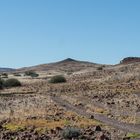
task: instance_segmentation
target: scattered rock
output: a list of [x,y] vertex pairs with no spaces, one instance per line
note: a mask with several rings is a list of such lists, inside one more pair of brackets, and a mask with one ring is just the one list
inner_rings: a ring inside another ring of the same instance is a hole
[[102,131],[101,127],[100,126],[96,126],[95,129],[95,131]]

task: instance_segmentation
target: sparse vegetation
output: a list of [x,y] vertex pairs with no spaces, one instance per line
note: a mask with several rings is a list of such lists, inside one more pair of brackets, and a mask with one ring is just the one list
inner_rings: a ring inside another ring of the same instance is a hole
[[25,74],[25,76],[31,76],[33,78],[38,77],[40,75],[38,74],[34,71],[26,71]]
[[[101,136],[104,136],[110,139],[115,136],[117,140],[120,133],[123,138],[138,138],[139,127],[137,127],[139,124],[139,116],[137,116],[137,112],[139,108],[140,87],[139,70],[140,64],[130,65],[132,66],[124,65],[126,66],[121,65],[109,66],[97,65],[93,67],[93,71],[91,68],[84,66],[84,71],[80,69],[79,73],[77,67],[77,66],[70,65],[68,69],[63,68],[62,62],[60,68],[63,70],[61,71],[58,66],[59,71],[53,67],[46,71],[39,71],[37,68],[36,71],[41,75],[40,78],[28,78],[34,73],[30,71],[26,72],[27,77],[22,76],[17,78],[21,80],[23,84],[23,87],[5,88],[5,83],[10,80],[0,79],[0,87],[1,91],[0,102],[1,107],[0,110],[1,113],[0,118],[2,120],[7,120],[2,125],[0,136],[1,138],[6,140],[3,134],[10,136],[6,139],[11,139],[12,135],[16,136],[13,138],[17,139],[23,134],[31,134],[34,138],[34,133],[37,137],[38,140],[43,134],[53,139],[91,139],[91,137],[95,139],[99,138],[98,131],[102,132]],[[119,129],[123,131],[127,127],[131,131],[136,133],[123,134],[118,131],[110,132],[111,128],[104,123],[101,122],[107,117],[108,122],[115,121],[112,125],[113,129],[115,130],[116,124],[119,124],[119,128],[117,126],[117,130]],[[9,77],[20,76],[17,74],[24,74],[26,70],[18,72],[13,73],[8,73]],[[66,78],[59,74],[67,75],[68,82],[60,84],[49,84],[45,80],[50,78],[51,83],[57,83],[66,82]],[[101,120],[97,118],[97,121],[94,114],[100,115],[103,119]],[[98,70],[97,68],[102,66],[105,70]],[[133,131],[133,124],[137,124],[135,130]],[[67,70],[73,68],[72,74]],[[8,83],[8,87],[13,87],[13,84],[9,86]],[[64,67],[67,67],[66,63]],[[23,136],[22,139],[26,139]],[[53,75],[57,75],[53,77]]]
[[12,74],[17,77],[21,77],[21,74],[17,73]]
[[1,77],[0,79],[0,89],[3,89],[4,85],[4,81]]
[[63,138],[67,139],[78,138],[79,137],[81,133],[79,129],[71,127],[66,128],[64,129],[62,134]]
[[66,82],[66,78],[65,77],[61,75],[56,75],[58,76],[53,76],[49,81],[49,83],[62,83]]
[[103,71],[103,66],[101,66],[96,69],[101,71],[102,69]]
[[4,87],[14,87],[21,86],[21,84],[19,80],[12,78],[13,79],[9,79],[5,81],[4,82]]
[[0,79],[0,89],[2,89],[6,87],[6,88],[9,87],[14,87],[21,86],[21,84],[19,80],[13,78],[5,80],[1,78]]
[[16,131],[14,132],[19,131],[26,129],[22,126],[17,125],[15,124],[9,123],[4,125],[3,124],[3,128],[4,128],[13,132]]
[[6,73],[2,73],[1,76],[1,78],[8,78],[8,74]]
[[130,139],[134,138],[132,139],[136,138],[140,138],[140,134],[132,133],[128,133],[126,137],[127,138],[132,138]]
[[74,73],[70,72],[67,72],[67,75],[72,75]]

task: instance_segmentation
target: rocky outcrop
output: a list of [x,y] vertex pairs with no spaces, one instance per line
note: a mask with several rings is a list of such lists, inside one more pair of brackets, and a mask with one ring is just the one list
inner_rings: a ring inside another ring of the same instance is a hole
[[140,62],[140,57],[126,57],[128,58],[124,58],[120,63],[122,64],[126,64],[131,63]]

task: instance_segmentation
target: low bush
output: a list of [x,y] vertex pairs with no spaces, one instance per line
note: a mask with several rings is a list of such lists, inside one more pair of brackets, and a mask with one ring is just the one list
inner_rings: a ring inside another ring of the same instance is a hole
[[33,78],[34,77],[38,77],[40,75],[33,71],[26,71],[25,74],[25,76],[31,76]]
[[98,67],[97,70],[103,70],[103,69],[102,65],[101,67]]
[[21,86],[21,84],[19,80],[12,78],[13,79],[9,79],[4,82],[4,87],[14,87]]
[[61,75],[56,75],[58,76],[54,76],[50,79],[49,83],[62,83],[66,82],[66,78],[65,77]]
[[6,73],[2,73],[1,76],[1,78],[8,78],[8,74]]
[[79,137],[81,133],[79,129],[71,127],[69,128],[67,128],[63,130],[62,135],[64,139],[68,139],[77,138]]
[[32,74],[31,75],[32,78],[37,77],[40,75],[36,73]]
[[21,77],[21,74],[17,73],[12,74],[17,77]]
[[6,73],[2,73],[2,76],[4,76],[8,77],[8,74]]
[[4,81],[1,77],[0,79],[0,89],[3,89],[4,85]]

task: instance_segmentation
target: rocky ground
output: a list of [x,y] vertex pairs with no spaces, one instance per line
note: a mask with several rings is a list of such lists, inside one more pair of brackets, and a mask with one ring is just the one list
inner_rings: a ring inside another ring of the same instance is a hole
[[[140,62],[130,63],[122,61],[121,64],[113,66],[101,65],[94,65],[89,62],[87,66],[84,61],[77,67],[77,61],[67,59],[68,60],[49,65],[49,72],[39,71],[40,77],[36,78],[24,77],[26,76],[16,77],[9,73],[9,77],[18,78],[22,83],[22,87],[8,88],[0,91],[0,139],[5,140],[11,140],[15,139],[20,140],[24,139],[35,140],[44,140],[48,139],[53,140],[74,139],[85,140],[122,140],[139,138],[140,134]],[[56,84],[51,84],[47,82],[52,76],[58,74],[62,74],[66,77],[67,81],[66,83]],[[65,137],[65,133],[74,135],[73,137],[67,138]],[[51,72],[51,68],[55,68],[57,65],[57,70],[53,69]],[[67,66],[68,61],[70,61],[70,65]],[[72,66],[73,66],[72,70],[68,71]],[[43,69],[45,69],[45,65],[43,65]],[[42,70],[41,66],[38,67]]]
[[[48,132],[46,129],[46,132],[41,132],[37,131],[34,127],[30,127],[23,129],[18,130],[16,131],[6,130],[6,129],[2,127],[2,124],[0,130],[1,131],[0,136],[1,139],[6,140],[14,139],[19,140],[25,140],[23,139],[32,140],[64,140],[65,138],[64,134],[67,132],[65,131],[71,129],[75,129],[76,128],[68,127],[62,129],[61,127],[57,127],[54,129],[50,129]],[[93,127],[88,127],[85,129],[78,129],[78,135],[73,137],[75,138],[73,139],[77,139],[82,140],[80,139],[87,140],[92,140],[97,139],[110,140],[111,138],[111,134],[108,132],[104,130],[102,130],[100,126],[95,126]],[[71,139],[70,137],[69,139]]]

